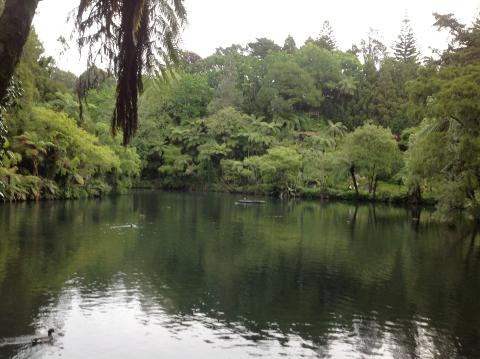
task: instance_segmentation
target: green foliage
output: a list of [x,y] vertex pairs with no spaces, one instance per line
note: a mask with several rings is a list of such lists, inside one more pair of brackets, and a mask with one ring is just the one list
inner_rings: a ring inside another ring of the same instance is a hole
[[421,189],[422,192],[430,189],[439,179],[438,177],[446,161],[445,154],[443,150],[445,143],[445,135],[439,132],[431,132],[430,129],[433,121],[430,119],[425,119],[415,133],[410,136],[405,159],[406,169],[408,176],[407,184],[413,189]]
[[242,102],[242,92],[238,85],[238,78],[239,76],[237,66],[232,58],[226,58],[226,63],[215,92],[215,96],[209,105],[209,112],[214,113],[219,110],[226,107],[232,107],[240,109]]
[[3,199],[9,201],[63,198],[74,198],[88,196],[99,196],[111,190],[124,191],[133,185],[133,179],[139,175],[140,167],[140,160],[134,148],[124,148],[110,136],[108,123],[111,113],[107,115],[99,110],[113,101],[111,96],[101,96],[101,92],[95,92],[90,107],[91,112],[98,118],[97,122],[90,119],[82,123],[84,128],[79,127],[78,103],[74,94],[73,77],[69,74],[57,69],[51,59],[42,57],[42,47],[33,31],[27,43],[21,62],[17,70],[16,78],[22,81],[23,96],[19,98],[20,86],[11,86],[12,94],[4,111],[9,130],[5,147],[7,154],[0,165],[0,193]]
[[440,30],[446,29],[450,35],[450,42],[448,48],[441,55],[441,62],[447,65],[464,65],[477,63],[480,55],[480,18],[478,14],[471,27],[469,27],[461,23],[451,14],[441,15],[443,14],[433,13],[436,19],[435,26]]
[[298,179],[301,166],[301,157],[294,148],[284,147],[279,146],[268,150],[267,154],[263,156],[258,156],[252,157],[247,160],[250,165],[256,169],[264,183],[270,186],[274,193],[278,193],[281,195],[289,195],[294,194],[298,183]]
[[207,77],[203,74],[189,75],[191,74],[176,75],[179,77],[178,78],[175,83],[170,83],[169,86],[172,86],[172,92],[165,109],[169,116],[178,123],[194,118],[202,117],[207,114],[207,107],[213,96],[213,91],[209,86]]
[[79,121],[84,122],[83,107],[83,102],[86,101],[87,95],[90,90],[95,89],[99,90],[102,85],[109,77],[107,73],[93,65],[87,69],[84,73],[82,73],[76,82],[75,87],[75,93],[76,93],[79,105]]
[[[40,193],[43,186],[42,181],[39,177],[28,175],[24,175],[19,172],[18,164],[21,159],[20,155],[9,152],[7,157],[5,158],[1,167],[0,168],[0,197],[5,200],[16,201],[20,200],[37,199],[40,197]],[[50,193],[55,193],[57,187],[53,186],[49,190]],[[48,188],[48,183],[44,186]]]
[[180,148],[173,145],[165,147],[162,153],[163,164],[158,169],[160,175],[162,175],[163,181],[163,186],[170,188],[185,188],[189,181],[195,176],[197,168],[191,156],[182,153]]
[[280,146],[269,149],[265,155],[248,157],[242,161],[228,160],[223,160],[221,163],[223,175],[225,182],[234,185],[255,185],[264,192],[277,194],[282,197],[296,195],[297,187],[299,183],[299,175],[302,163],[300,154],[293,148]]
[[294,39],[290,34],[285,40],[284,45],[282,49],[285,52],[289,54],[294,54],[297,50],[297,48],[296,43]]
[[[23,95],[1,108],[10,131],[2,148],[9,152],[0,168],[1,194],[11,200],[99,195],[109,190],[126,191],[138,176],[163,188],[214,190],[272,193],[283,196],[302,194],[349,199],[399,201],[408,195],[412,201],[420,201],[425,197],[438,199],[441,212],[449,217],[458,209],[468,209],[473,219],[480,219],[480,141],[480,68],[478,64],[480,20],[468,27],[451,16],[436,14],[436,26],[449,31],[451,39],[448,49],[436,60],[430,59],[418,64],[414,35],[406,18],[393,53],[389,56],[379,34],[373,31],[357,46],[346,52],[337,49],[331,26],[325,22],[317,39],[311,38],[298,49],[292,36],[286,38],[283,48],[266,38],[260,38],[244,47],[234,44],[204,59],[187,51],[181,52],[181,66],[175,71],[143,77],[144,90],[138,102],[140,123],[133,147],[122,148],[120,140],[110,137],[111,114],[118,105],[115,101],[119,90],[103,70],[91,69],[78,78],[57,68],[51,58],[42,56],[43,49],[34,31],[29,38],[15,78],[22,84]],[[353,190],[351,182],[359,184],[359,192]]]
[[376,83],[377,91],[373,99],[375,106],[372,110],[371,115],[377,123],[385,127],[390,127],[394,133],[399,134],[403,129],[418,125],[419,121],[414,117],[410,116],[408,109],[408,95],[405,89],[407,82],[415,78],[418,67],[415,61],[397,61],[389,58],[384,61],[383,65],[379,71]]
[[277,52],[281,51],[281,47],[276,44],[271,40],[266,38],[257,38],[257,40],[248,44],[251,56],[257,57],[260,58],[264,58],[268,55]]
[[302,172],[302,185],[313,188],[318,188],[324,192],[337,187],[344,185],[348,174],[347,160],[342,153],[338,151],[332,152],[319,152],[314,149],[303,149],[302,154],[303,165]]
[[316,46],[312,43],[303,46],[296,54],[295,57],[296,62],[311,75],[314,81],[315,85],[318,89],[331,90],[335,88],[337,83],[342,79],[342,65],[340,57],[334,54],[326,49]]
[[[21,190],[22,178],[17,176],[17,164],[22,168],[23,179],[30,186],[36,185],[35,190],[31,189],[30,198],[57,196],[68,198],[88,195],[90,190],[100,182],[105,180],[101,177],[115,170],[120,170],[120,160],[108,147],[100,145],[97,138],[77,127],[75,121],[60,113],[41,107],[33,107],[27,130],[15,138],[11,145],[12,150],[16,153],[16,160],[8,164],[10,168],[8,173],[4,173],[6,186],[5,192],[9,200],[25,199],[25,191]],[[54,182],[55,191],[41,186],[44,181],[50,184]],[[103,187],[108,188],[106,181]],[[94,190],[94,194],[101,194]],[[49,189],[49,193],[43,191]]]
[[187,121],[181,125],[176,125],[175,121],[167,119],[162,123],[149,122],[149,130],[145,133],[147,137],[135,140],[144,164],[144,174],[153,179],[157,175],[151,170],[156,163],[162,186],[169,188],[188,188],[192,186],[206,184],[213,185],[221,183],[221,162],[226,159],[241,160],[256,155],[262,155],[276,142],[275,137],[279,130],[277,125],[259,121],[253,117],[243,114],[231,107],[227,107],[204,119],[192,121]]
[[0,167],[2,164],[2,159],[5,153],[5,146],[7,142],[7,137],[8,131],[4,119],[4,114],[10,109],[16,105],[18,100],[23,94],[23,89],[20,82],[13,79],[10,85],[7,89],[6,95],[4,99],[0,101]]
[[369,63],[375,66],[379,66],[382,62],[386,55],[387,50],[386,46],[382,42],[380,34],[376,30],[370,29],[367,35],[367,38],[361,41],[361,51],[363,58],[365,64]]
[[398,37],[393,49],[396,60],[401,61],[405,63],[412,62],[416,62],[419,56],[418,51],[416,46],[416,42],[410,22],[409,18],[406,16],[402,22],[401,32]]
[[[333,196],[343,196],[361,199],[377,198],[397,201],[408,192],[399,185],[402,180],[409,189],[410,196],[420,193],[439,195],[443,177],[452,170],[446,158],[460,158],[459,152],[446,152],[449,147],[462,149],[462,156],[469,158],[466,148],[475,149],[475,142],[455,142],[462,126],[476,133],[478,79],[475,65],[444,69],[432,61],[422,65],[417,63],[413,35],[406,22],[399,39],[397,57],[389,57],[378,33],[370,32],[359,48],[344,52],[335,49],[333,36],[327,23],[318,39],[309,41],[298,50],[293,37],[288,37],[282,50],[269,39],[259,39],[247,48],[237,45],[218,49],[214,55],[184,65],[187,75],[180,75],[177,83],[148,86],[142,100],[141,113],[143,122],[136,144],[142,158],[143,175],[160,181],[161,187],[219,189],[233,191],[256,191],[281,194],[310,190]],[[178,83],[189,77],[200,86],[177,93]],[[353,175],[360,186],[359,194],[347,189]],[[198,110],[181,111],[184,105],[195,105]],[[208,94],[202,101],[197,101],[195,95]],[[447,128],[456,131],[450,138],[445,132]],[[464,52],[460,46],[450,53]],[[471,199],[468,206],[475,207]]]
[[145,72],[151,72],[159,67],[161,72],[165,73],[164,63],[167,68],[173,63],[178,63],[179,57],[178,43],[181,30],[186,22],[186,10],[182,0],[168,1],[154,1],[146,0],[139,2],[114,0],[108,1],[99,1],[81,0],[77,10],[76,27],[79,37],[78,46],[88,48],[88,61],[90,65],[98,58],[105,60],[117,79],[117,89],[115,95],[115,109],[113,113],[111,125],[113,135],[120,129],[122,132],[124,145],[128,144],[137,130],[138,124],[138,97],[143,88],[143,76]]
[[270,118],[278,117],[288,119],[292,117],[295,113],[308,111],[319,107],[322,100],[322,95],[320,91],[315,88],[313,80],[309,74],[293,61],[274,63],[269,69],[263,81],[263,84],[259,92],[258,97],[259,106],[263,109],[264,113]]
[[327,131],[328,135],[332,138],[335,148],[338,140],[345,136],[347,129],[345,125],[341,122],[333,123],[332,121],[328,120],[328,126],[329,126]]
[[457,215],[459,209],[465,209],[477,224],[480,220],[480,182],[479,178],[480,168],[479,158],[480,154],[480,127],[479,123],[480,113],[480,64],[472,62],[472,56],[479,53],[480,46],[478,21],[471,28],[467,28],[450,15],[436,15],[437,25],[440,29],[447,28],[453,37],[449,49],[442,55],[441,66],[432,63],[421,72],[418,79],[409,83],[409,87],[413,111],[425,117],[416,133],[410,137],[409,147],[406,164],[408,182],[411,194],[418,198],[429,189],[434,191],[439,201],[438,205],[443,218],[451,220]]
[[346,136],[343,149],[346,157],[351,164],[353,164],[359,173],[367,178],[368,184],[368,192],[375,194],[377,187],[378,179],[390,179],[392,175],[398,167],[401,160],[400,153],[396,142],[390,130],[371,124],[366,124]]
[[322,25],[322,28],[319,35],[317,39],[312,42],[314,44],[321,48],[331,51],[335,50],[337,47],[336,41],[334,36],[332,27],[328,21],[324,21]]

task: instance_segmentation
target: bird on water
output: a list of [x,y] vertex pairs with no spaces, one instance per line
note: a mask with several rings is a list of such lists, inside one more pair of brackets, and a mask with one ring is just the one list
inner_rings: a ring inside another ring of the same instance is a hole
[[55,331],[54,329],[49,329],[48,332],[48,336],[33,338],[32,341],[32,345],[45,344],[53,342],[53,338],[54,340],[52,333],[56,332]]

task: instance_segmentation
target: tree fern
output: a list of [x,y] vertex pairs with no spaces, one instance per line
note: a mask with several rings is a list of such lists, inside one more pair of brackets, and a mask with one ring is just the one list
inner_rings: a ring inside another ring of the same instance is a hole
[[186,10],[183,4],[183,0],[81,0],[77,15],[76,26],[79,34],[78,43],[80,48],[87,47],[89,63],[93,63],[98,59],[107,61],[109,67],[117,78],[116,104],[112,119],[112,130],[114,134],[119,130],[123,130],[123,139],[124,145],[128,143],[137,130],[138,114],[138,95],[142,88],[142,75],[147,72],[162,68],[178,61],[178,43],[180,32],[186,21]]

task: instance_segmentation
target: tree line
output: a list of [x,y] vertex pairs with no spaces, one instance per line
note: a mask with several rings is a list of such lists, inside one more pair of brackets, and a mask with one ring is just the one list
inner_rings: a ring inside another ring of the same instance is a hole
[[471,25],[462,24],[451,15],[435,14],[434,25],[439,31],[447,31],[450,37],[447,49],[435,56],[421,58],[416,47],[415,38],[408,19],[404,20],[397,40],[390,50],[375,32],[370,32],[364,41],[345,52],[338,48],[330,26],[325,22],[319,35],[298,47],[290,35],[281,46],[266,38],[260,38],[246,46],[236,45],[217,49],[216,53],[204,59],[190,53],[183,53],[183,63],[171,82],[159,78],[150,78],[141,101],[141,123],[139,135],[134,141],[143,163],[142,178],[153,181],[163,188],[225,190],[235,192],[272,193],[282,196],[305,196],[370,199],[421,203],[427,201],[436,202],[445,218],[451,218],[461,209],[466,209],[475,219],[480,214],[478,204],[479,168],[476,164],[478,135],[479,99],[478,71],[480,22],[477,18]]
[[[442,213],[450,217],[459,209],[467,209],[473,218],[480,218],[478,144],[480,23],[478,19],[471,25],[462,24],[452,15],[435,15],[435,27],[450,34],[449,48],[436,56],[420,58],[409,19],[404,20],[397,40],[389,50],[376,32],[371,31],[362,42],[345,51],[338,48],[331,25],[325,21],[318,35],[299,45],[289,35],[282,46],[266,38],[259,38],[245,46],[236,44],[203,58],[189,51],[165,52],[165,65],[175,58],[176,65],[157,72],[139,70],[128,86],[119,81],[123,75],[92,67],[78,77],[57,68],[52,60],[42,54],[41,45],[34,32],[30,33],[21,58],[3,101],[4,124],[9,127],[0,169],[1,192],[7,200],[66,197],[105,193],[112,189],[124,190],[134,183],[170,189],[265,193],[283,196],[306,196],[418,202],[428,200],[437,202]],[[108,133],[111,128],[124,133],[122,139],[114,139]],[[103,49],[117,62],[116,48]],[[143,92],[132,91],[132,83],[142,87]],[[130,145],[122,148],[138,128]]]

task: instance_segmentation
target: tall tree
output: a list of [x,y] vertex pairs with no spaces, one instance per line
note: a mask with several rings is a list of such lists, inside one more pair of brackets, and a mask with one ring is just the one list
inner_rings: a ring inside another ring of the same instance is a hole
[[461,23],[451,14],[443,15],[434,12],[434,14],[436,21],[434,24],[439,31],[445,29],[448,31],[451,37],[449,45],[446,51],[441,56],[441,62],[448,65],[453,64],[457,65],[476,64],[480,59],[480,18],[478,15],[471,27],[467,27],[466,25]]
[[439,198],[439,207],[447,219],[453,219],[457,214],[458,209],[465,209],[475,222],[476,226],[480,225],[480,106],[480,66],[477,58],[480,53],[480,43],[478,39],[478,28],[475,24],[470,29],[460,23],[451,15],[436,15],[437,20],[436,27],[448,29],[452,37],[449,47],[441,56],[441,66],[435,65],[420,73],[420,77],[409,86],[411,101],[416,101],[415,105],[424,107],[424,118],[419,129],[410,139],[407,163],[408,183],[415,192],[420,193],[425,184],[435,184],[440,193]]
[[35,11],[39,0],[25,0],[21,1],[15,0],[6,0],[4,6],[3,12],[0,17],[0,100],[6,96],[8,87],[16,66],[18,64],[22,51],[27,39]]
[[329,22],[330,21],[324,21],[319,36],[314,42],[316,45],[320,47],[328,50],[331,51],[335,50],[337,48],[337,44],[334,35],[333,30]]
[[281,47],[279,46],[273,41],[267,38],[256,38],[258,39],[254,42],[249,43],[248,46],[250,50],[250,54],[253,56],[260,58],[264,58],[269,54],[275,52],[281,51]]
[[116,104],[112,120],[112,131],[114,135],[119,129],[123,130],[123,141],[126,145],[137,130],[138,114],[138,95],[142,88],[142,76],[145,70],[150,71],[156,67],[170,64],[178,61],[178,39],[181,28],[186,21],[186,11],[183,5],[183,0],[132,0],[128,1],[112,0],[80,0],[76,23],[79,34],[78,43],[80,47],[88,46],[90,63],[99,57],[106,57],[117,79]]
[[406,15],[402,22],[401,30],[395,43],[393,48],[395,57],[398,61],[409,62],[416,62],[418,58],[418,52],[415,39],[409,18]]
[[272,64],[264,78],[263,83],[258,95],[257,101],[264,114],[268,119],[277,118],[287,119],[289,121],[293,121],[295,113],[306,112],[319,107],[323,99],[322,93],[315,88],[314,81],[308,72],[292,61],[286,61]]
[[364,63],[369,63],[367,62],[373,63],[377,68],[381,62],[385,57],[387,50],[386,46],[383,43],[380,38],[380,34],[375,29],[370,29],[367,35],[367,39],[363,39],[361,42],[361,50],[363,57]]
[[240,108],[242,101],[242,93],[238,86],[239,76],[237,67],[232,56],[228,56],[225,60],[225,65],[223,74],[216,89],[216,98],[213,99],[209,105],[209,112],[214,113],[223,108],[232,107],[238,109]]
[[367,123],[363,126],[358,128],[346,136],[344,147],[345,154],[351,164],[350,171],[355,185],[356,180],[354,175],[356,170],[367,178],[368,191],[375,196],[378,180],[381,178],[387,178],[392,175],[396,166],[400,161],[400,153],[398,147],[390,130],[382,127]]
[[286,53],[293,54],[297,49],[296,43],[294,39],[290,34],[285,40],[284,44],[283,49]]

